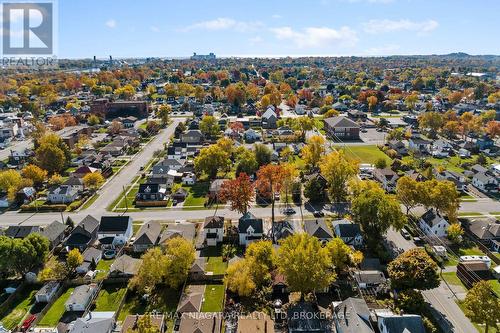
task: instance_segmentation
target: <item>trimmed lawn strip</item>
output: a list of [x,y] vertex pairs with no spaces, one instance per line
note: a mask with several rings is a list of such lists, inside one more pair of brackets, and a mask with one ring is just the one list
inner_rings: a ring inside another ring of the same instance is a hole
[[96,279],[99,280],[104,279],[107,275],[109,271],[110,267],[114,261],[114,259],[107,260],[103,258],[103,259],[100,260],[96,267],[96,270],[98,270],[98,272],[96,276]]
[[390,161],[391,163],[391,159],[375,145],[345,146],[335,145],[334,147],[337,149],[343,149],[346,155],[351,158],[358,160],[362,163],[368,163],[372,164],[376,161],[380,159],[385,159],[389,165]]
[[217,285],[209,284],[205,286],[204,300],[201,308],[201,312],[221,312],[223,308],[224,291],[225,291],[224,285],[221,284]]
[[61,318],[65,312],[65,303],[69,298],[71,294],[74,290],[74,288],[69,288],[66,292],[61,295],[52,305],[48,311],[38,324],[38,326],[45,327],[55,327],[59,322]]
[[26,316],[32,306],[35,302],[35,295],[38,290],[33,287],[26,287],[18,301],[13,304],[13,307],[9,313],[4,317],[0,319],[0,322],[9,330],[11,330],[21,323],[22,319]]
[[102,288],[97,298],[96,303],[95,311],[112,311],[112,312],[116,311],[127,290],[126,286],[117,284],[118,285],[108,285]]
[[99,197],[99,194],[95,193],[90,199],[88,199],[80,209],[86,209],[90,207]]

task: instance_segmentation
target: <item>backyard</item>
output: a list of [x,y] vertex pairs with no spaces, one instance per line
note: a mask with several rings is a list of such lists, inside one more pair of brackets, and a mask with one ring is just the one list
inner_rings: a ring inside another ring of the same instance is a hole
[[218,312],[222,311],[223,307],[224,293],[225,289],[223,284],[210,284],[205,286],[204,300],[202,305],[201,312]]
[[59,322],[61,318],[65,312],[65,303],[69,298],[74,289],[75,288],[69,288],[55,301],[45,315],[38,324],[38,326],[45,327],[55,327]]
[[206,272],[212,272],[214,275],[223,274],[225,273],[227,267],[227,263],[222,260],[221,249],[220,247],[209,247],[201,251],[200,257],[207,257],[207,264],[205,268]]
[[375,145],[360,145],[356,146],[349,146],[345,148],[342,146],[335,146],[337,149],[342,147],[346,155],[351,158],[356,159],[360,161],[360,163],[367,163],[371,164],[375,163],[378,159],[385,159],[389,165],[390,161],[391,163],[391,159]]
[[10,330],[16,327],[22,320],[26,315],[32,306],[35,302],[34,294],[38,291],[32,287],[27,287],[21,294],[17,302],[14,302],[10,311],[6,316],[0,319],[0,321],[4,326],[6,328]]
[[95,311],[111,311],[113,312],[117,310],[127,290],[126,286],[117,284],[113,285],[108,285],[103,287],[99,293],[98,297],[96,301]]
[[166,314],[176,312],[177,306],[180,296],[180,291],[165,287],[156,290],[152,293],[148,300],[142,300],[140,296],[134,293],[128,293],[126,297],[127,297],[118,317],[118,321],[122,321],[129,315],[149,313],[155,311]]
[[104,279],[107,275],[109,271],[110,267],[114,261],[114,259],[109,260],[103,259],[101,259],[98,264],[97,263],[96,269],[98,272],[96,276],[96,279],[101,280],[99,279]]

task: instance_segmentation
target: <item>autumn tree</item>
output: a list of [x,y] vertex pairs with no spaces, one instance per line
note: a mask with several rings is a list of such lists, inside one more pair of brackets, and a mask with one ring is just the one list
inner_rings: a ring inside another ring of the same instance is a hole
[[222,201],[229,201],[231,205],[231,210],[235,210],[243,214],[247,212],[254,195],[254,186],[250,179],[246,173],[240,173],[236,179],[232,180],[226,180],[222,185],[221,189],[220,194]]
[[253,279],[251,269],[251,265],[247,259],[241,259],[230,265],[227,269],[226,274],[224,278],[224,282],[229,290],[241,296],[247,297],[252,295],[256,289],[256,285]]
[[45,263],[43,269],[39,272],[38,276],[38,280],[42,282],[51,281],[56,281],[65,279],[67,277],[68,273],[67,265],[57,260],[56,257],[50,257]]
[[474,323],[485,326],[485,332],[488,333],[490,327],[498,328],[498,323],[500,320],[500,301],[493,291],[488,281],[479,281],[468,291],[464,301],[463,300],[464,314]]
[[104,184],[105,180],[101,173],[97,171],[96,172],[92,172],[87,174],[83,177],[83,182],[85,187],[94,191]]
[[1,190],[8,193],[9,189],[13,188],[17,189],[19,185],[22,181],[22,177],[19,172],[15,170],[9,169],[11,170],[0,171],[0,190]]
[[241,173],[245,173],[248,175],[253,175],[257,170],[259,166],[254,153],[246,148],[242,147],[243,149],[239,151],[236,157],[236,175],[239,175]]
[[47,133],[34,142],[35,148],[35,160],[37,165],[41,168],[45,170],[50,174],[61,172],[68,164],[71,159],[71,153],[68,147],[60,137],[54,133]]
[[274,246],[271,241],[266,241],[262,240],[251,243],[247,248],[245,252],[245,258],[248,262],[251,267],[252,278],[256,285],[260,287],[267,283],[269,283],[271,279],[271,275],[270,272],[273,271],[276,265],[276,256]]
[[338,202],[345,201],[347,194],[347,181],[358,173],[359,166],[357,161],[349,160],[342,150],[334,151],[322,158],[319,164],[322,176],[327,180],[329,194],[333,201]]
[[123,128],[123,126],[121,122],[117,121],[112,121],[108,128],[108,132],[112,135],[116,135],[120,133],[120,132]]
[[178,289],[184,282],[188,276],[191,267],[195,259],[195,249],[193,243],[181,237],[176,237],[167,241],[165,245],[165,253],[167,261],[165,281],[171,288]]
[[77,248],[75,248],[68,252],[66,263],[69,271],[72,272],[79,266],[83,263],[83,256]]
[[256,160],[258,164],[258,166],[262,166],[270,163],[271,161],[271,157],[272,153],[270,149],[265,145],[261,144],[255,144],[254,147],[254,152]]
[[486,124],[485,131],[489,136],[489,137],[493,139],[493,140],[500,136],[500,121],[496,121],[492,120]]
[[141,266],[137,274],[130,280],[129,285],[131,288],[143,293],[149,293],[158,285],[164,281],[166,271],[169,262],[158,246],[150,249],[141,257],[142,261]]
[[336,279],[336,275],[332,270],[331,258],[328,249],[322,246],[320,241],[316,237],[303,233],[298,233],[290,236],[281,241],[281,245],[278,251],[278,258],[277,263],[279,272],[285,276],[288,286],[291,291],[301,292],[302,296],[306,293],[326,288]]
[[42,169],[36,165],[32,164],[28,165],[22,169],[21,174],[23,178],[31,179],[36,186],[40,186],[46,179],[47,175],[47,171]]
[[87,120],[87,124],[90,126],[94,126],[100,124],[100,118],[96,115],[90,115]]
[[393,288],[404,290],[412,289],[427,290],[438,287],[440,283],[440,279],[437,271],[438,269],[436,264],[423,248],[412,248],[399,255],[396,259],[389,263],[387,269]]
[[169,105],[164,104],[159,107],[157,111],[157,116],[161,121],[163,126],[165,126],[168,124],[171,111],[172,111],[172,107]]
[[133,327],[128,329],[126,333],[160,333],[160,329],[152,322],[151,315],[147,313],[145,314],[140,316],[137,320],[137,321]]
[[417,181],[412,178],[408,176],[404,176],[399,178],[397,182],[396,189],[396,195],[398,199],[406,208],[407,212],[406,214],[408,215],[411,209],[419,204],[421,200],[421,194],[419,186]]
[[391,226],[398,230],[402,228],[406,223],[407,219],[405,215],[401,212],[400,203],[396,200],[394,196],[386,194],[384,190],[377,184],[371,181],[366,182],[373,184],[355,195],[352,200],[351,207],[354,221],[360,224],[367,238],[367,241],[372,248],[375,248],[384,234]]
[[231,162],[227,153],[221,149],[216,145],[211,145],[211,146],[201,149],[200,154],[195,158],[194,162],[195,170],[199,173],[205,173],[212,179],[216,177],[218,171],[227,171],[229,167]]
[[369,109],[370,109],[372,112],[374,108],[378,102],[378,100],[376,96],[369,96],[368,98],[367,96],[367,101]]
[[459,223],[453,223],[448,227],[447,232],[447,237],[451,242],[455,244],[459,244],[462,240],[462,237],[464,233],[463,229]]
[[420,128],[428,133],[430,137],[435,138],[439,130],[443,125],[443,118],[441,114],[437,112],[426,112],[422,114],[421,114],[418,119]]
[[216,118],[212,116],[204,116],[201,121],[199,126],[202,133],[208,138],[212,138],[218,135],[220,131],[220,128],[218,122]]
[[272,224],[275,220],[275,215],[274,211],[275,205],[275,194],[280,192],[283,185],[284,177],[284,171],[282,166],[273,164],[270,164],[259,167],[261,168],[257,171],[257,176],[256,187],[258,191],[259,195],[270,199],[272,204]]
[[336,237],[326,244],[326,248],[328,249],[333,267],[339,272],[345,270],[349,266],[350,266],[354,263],[353,258],[354,252],[340,237]]
[[325,140],[322,136],[314,135],[309,138],[306,145],[302,148],[301,153],[302,158],[306,164],[312,168],[315,168],[321,159],[325,152]]

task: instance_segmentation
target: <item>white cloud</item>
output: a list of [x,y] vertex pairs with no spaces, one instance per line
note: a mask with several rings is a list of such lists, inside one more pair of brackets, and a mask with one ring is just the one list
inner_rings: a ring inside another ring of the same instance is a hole
[[439,26],[438,22],[434,20],[416,21],[412,21],[407,19],[393,20],[383,19],[385,20],[375,20],[375,19],[364,23],[363,26],[365,32],[372,34],[399,31],[413,31],[417,32],[421,34],[430,32],[434,30]]
[[239,32],[245,32],[254,31],[264,26],[263,23],[257,21],[253,22],[237,21],[231,18],[225,18],[221,17],[213,20],[203,21],[197,22],[180,30],[182,31],[203,30],[215,31],[220,30],[226,30],[230,29],[235,30]]
[[290,40],[296,44],[298,48],[315,47],[326,47],[336,45],[351,47],[357,43],[358,39],[355,31],[348,27],[344,26],[337,30],[326,27],[309,27],[299,31],[294,30],[290,27],[282,27],[270,29],[274,34],[277,39],[284,40]]
[[160,32],[160,29],[156,26],[150,26],[150,30],[153,32]]
[[112,19],[109,19],[109,20],[105,22],[105,25],[108,27],[113,29],[114,28],[118,25],[117,24],[116,20]]

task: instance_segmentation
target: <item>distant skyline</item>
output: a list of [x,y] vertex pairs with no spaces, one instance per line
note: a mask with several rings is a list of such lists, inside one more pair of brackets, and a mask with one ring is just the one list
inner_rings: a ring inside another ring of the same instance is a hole
[[265,1],[193,0],[173,1],[157,0],[58,0],[59,29],[58,36],[58,58],[104,58],[110,55],[116,58],[131,57],[189,57],[194,51],[202,55],[213,51],[218,57],[275,56],[364,56],[444,54],[458,52],[473,54],[500,54],[500,25],[498,21],[500,1],[496,0],[469,1],[463,0],[270,0]]

